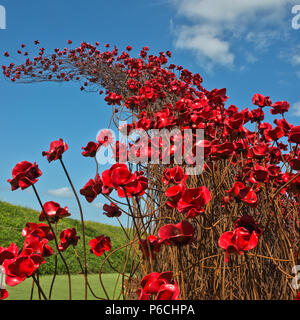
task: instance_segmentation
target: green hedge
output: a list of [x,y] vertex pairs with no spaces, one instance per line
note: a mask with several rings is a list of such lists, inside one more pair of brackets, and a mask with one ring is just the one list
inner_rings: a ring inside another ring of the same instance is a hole
[[[21,232],[27,222],[33,222],[38,223],[39,212],[19,206],[12,205],[8,203],[0,201],[0,246],[6,247],[12,242],[16,243],[19,249],[23,247],[24,238],[21,234]],[[111,238],[112,250],[116,249],[126,243],[126,238],[121,228],[90,221],[86,221],[85,225],[87,252],[87,261],[89,273],[97,273],[104,258],[104,256],[98,257],[90,253],[88,244],[90,239],[94,238],[102,234]],[[63,254],[68,264],[72,274],[76,274],[82,272],[79,266],[72,247],[69,247]],[[58,224],[58,233],[63,229],[75,227],[79,236],[82,238],[81,229],[81,224],[79,220],[64,218],[63,221]],[[52,274],[54,269],[54,256],[45,259],[48,261],[39,268],[40,274]],[[113,267],[119,270],[122,262],[124,251],[120,250],[110,257],[110,261]],[[60,258],[58,256],[58,274],[65,274],[65,268]],[[77,247],[78,254],[82,257],[83,253],[82,240],[79,240]],[[113,270],[106,261],[102,272],[112,273]],[[54,248],[54,241],[50,241],[50,245]]]

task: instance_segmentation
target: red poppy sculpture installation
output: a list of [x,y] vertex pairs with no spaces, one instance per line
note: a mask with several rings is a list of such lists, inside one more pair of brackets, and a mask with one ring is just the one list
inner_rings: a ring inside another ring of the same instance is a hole
[[[59,235],[55,227],[58,222],[71,214],[68,209],[53,201],[43,203],[38,192],[38,182],[43,176],[38,164],[25,161],[16,164],[8,181],[12,190],[32,188],[41,208],[40,215],[35,222],[29,221],[23,230],[24,248],[18,248],[13,244],[6,248],[0,246],[0,263],[6,276],[7,289],[1,288],[0,299],[5,299],[12,288],[30,277],[44,299],[51,298],[52,285],[49,293],[42,288],[37,275],[40,265],[47,263],[47,258],[53,254],[63,262],[69,281],[69,299],[72,299],[72,281],[68,264],[64,256],[65,250],[73,250],[84,277],[83,299],[90,292],[98,299],[112,299],[105,289],[103,297],[98,297],[91,286],[87,261],[88,253],[99,257],[99,285],[105,288],[101,277],[103,265],[108,264],[115,253],[123,252],[122,264],[111,272],[118,272],[123,279],[120,299],[162,300],[212,299],[294,299],[300,295],[292,284],[292,271],[300,260],[300,127],[290,123],[284,118],[289,109],[289,103],[285,101],[272,102],[270,97],[254,93],[252,108],[241,109],[229,103],[226,88],[206,90],[201,76],[169,62],[171,52],[161,52],[157,55],[149,54],[149,47],[144,47],[136,58],[132,56],[130,45],[122,52],[105,44],[103,51],[99,44],[82,43],[71,49],[72,41],[67,41],[67,47],[49,53],[35,40],[38,52],[31,59],[24,44],[18,52],[26,57],[21,65],[12,62],[2,66],[4,77],[13,82],[29,83],[49,81],[62,82],[77,82],[81,91],[91,91],[105,95],[104,100],[112,110],[112,122],[121,133],[141,132],[126,142],[114,138],[107,128],[98,134],[96,141],[87,141],[77,155],[95,159],[95,175],[86,178],[86,184],[78,187],[73,184],[64,159],[69,146],[61,139],[50,142],[50,150],[41,152],[49,163],[55,161],[60,163],[73,191],[81,216],[81,229],[64,229]],[[120,248],[114,248],[114,239],[102,234],[87,242],[84,221],[89,216],[81,207],[81,201],[91,202],[100,197],[105,204],[100,213],[119,221],[127,240]],[[97,153],[104,148],[111,148],[115,162],[107,170],[99,171]],[[201,169],[193,160],[200,149],[202,162]],[[76,249],[79,243],[83,246],[83,255],[79,254]],[[123,226],[123,216],[128,218],[129,226]],[[4,55],[7,59],[13,55],[5,51]],[[152,136],[152,131],[159,132],[158,136]],[[198,140],[198,131],[203,133]]]

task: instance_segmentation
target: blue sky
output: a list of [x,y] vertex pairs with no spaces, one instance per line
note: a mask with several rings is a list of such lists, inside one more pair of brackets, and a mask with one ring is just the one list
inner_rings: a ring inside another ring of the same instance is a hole
[[[73,2],[53,0],[50,2],[10,0],[0,0],[0,4],[6,8],[7,30],[0,30],[0,65],[13,61],[17,63],[24,60],[15,52],[23,42],[33,49],[33,41],[38,39],[43,47],[50,50],[56,47],[65,47],[68,39],[73,41],[75,47],[83,41],[90,42],[110,43],[123,50],[128,45],[133,46],[136,55],[143,46],[149,46],[152,53],[171,50],[173,55],[171,62],[201,74],[204,79],[204,86],[208,89],[227,87],[230,103],[242,108],[251,107],[251,99],[254,93],[260,93],[271,96],[272,101],[287,100],[292,106],[287,119],[295,125],[300,125],[300,29],[296,30],[292,28],[292,7],[298,2],[289,0],[226,0],[206,0],[96,1]],[[62,138],[67,142],[70,148],[64,155],[65,162],[76,187],[80,189],[87,181],[95,176],[95,165],[92,159],[81,157],[81,149],[89,140],[94,140],[98,131],[108,125],[111,109],[103,102],[103,95],[81,93],[76,83],[56,84],[52,83],[23,85],[11,83],[0,77],[1,102],[0,133],[1,164],[0,169],[0,199],[40,210],[31,191],[17,191],[11,192],[6,181],[11,175],[11,171],[16,163],[25,160],[38,163],[44,174],[36,185],[44,202],[52,200],[68,206],[74,218],[78,218],[79,214],[74,199],[69,194],[67,181],[58,162],[49,163],[41,154],[42,150],[48,150],[50,141]],[[115,223],[105,216],[98,207],[106,201],[100,197],[91,205],[82,198],[86,219],[106,223]],[[8,61],[2,54],[6,50],[10,52],[11,56]],[[267,120],[273,121],[269,115]]]

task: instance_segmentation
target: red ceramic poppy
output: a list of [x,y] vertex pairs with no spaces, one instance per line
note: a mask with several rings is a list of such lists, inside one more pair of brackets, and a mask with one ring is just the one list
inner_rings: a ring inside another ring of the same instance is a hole
[[5,289],[0,289],[0,300],[3,300],[7,298],[8,296],[8,291]]
[[145,191],[148,186],[148,179],[143,176],[143,172],[136,172],[133,174],[130,172],[126,164],[122,164],[116,163],[110,169],[106,170],[102,173],[103,189],[103,194],[108,194],[114,189],[116,189],[120,197],[131,197],[135,195],[143,195]]
[[60,159],[61,158],[63,153],[68,149],[68,145],[64,142],[63,143],[63,139],[60,139],[56,141],[52,141],[50,144],[50,148],[48,152],[44,151],[42,153],[43,156],[47,156],[47,159],[49,162]]
[[258,200],[256,194],[252,188],[244,185],[242,182],[235,182],[233,186],[230,190],[226,191],[227,192],[232,195],[233,195],[238,199],[252,207],[256,207],[258,203]]
[[71,215],[68,211],[68,207],[63,208],[57,203],[53,201],[49,201],[51,202],[46,202],[43,207],[44,207],[44,210],[42,210],[40,214],[39,221],[43,221],[47,220],[45,216],[44,212],[45,211],[50,222],[53,223],[58,222],[60,218],[61,219],[63,218]]
[[173,280],[173,284],[165,284],[161,285],[161,286],[156,297],[156,300],[179,300],[180,291],[176,282],[174,281]]
[[269,172],[267,168],[259,165],[257,162],[256,164],[253,171],[253,175],[255,179],[256,180],[260,182],[266,182],[269,176]]
[[119,187],[126,184],[129,180],[131,178],[132,174],[128,169],[129,168],[125,165],[127,164],[123,164],[115,163],[110,169],[106,170],[102,173],[102,179],[104,188],[108,190]]
[[111,202],[110,205],[104,204],[103,207],[104,212],[105,210],[104,214],[108,217],[120,217],[122,213],[120,209],[119,209],[117,205]]
[[241,254],[245,251],[251,250],[256,247],[258,242],[259,237],[262,232],[253,218],[247,215],[245,215],[235,222],[235,227],[234,231],[230,231],[223,233],[220,237],[218,241],[218,245],[222,248],[226,250],[226,256],[225,261],[228,262],[228,258],[230,254]]
[[183,179],[184,175],[183,169],[179,166],[177,166],[169,169],[165,169],[163,176],[162,181],[165,185],[168,185],[170,183],[179,184],[182,179]]
[[109,105],[119,105],[120,103],[123,98],[121,95],[111,92],[105,97],[104,101],[105,100],[108,104]]
[[223,158],[227,158],[233,155],[234,153],[234,144],[230,142],[227,142],[220,144],[217,142],[211,144],[211,155],[215,156],[213,157]]
[[89,243],[90,248],[90,252],[95,254],[96,256],[100,256],[106,251],[110,251],[111,247],[110,237],[105,237],[104,235],[100,235],[94,239],[91,239]]
[[143,255],[143,259],[145,259],[149,257],[151,253],[151,257],[153,261],[154,260],[156,259],[156,253],[160,251],[161,245],[157,237],[153,235],[149,235],[147,239],[143,239],[140,241],[139,242],[139,248]]
[[32,275],[39,267],[42,264],[46,262],[41,255],[33,254],[31,249],[23,251],[20,255],[12,259],[3,261],[2,270],[6,276],[6,284],[10,286],[15,286],[22,282],[28,277]]
[[249,231],[250,233],[254,231],[255,231],[257,235],[261,235],[262,231],[259,227],[259,224],[255,221],[253,217],[247,214],[244,214],[242,217],[235,221],[234,226],[235,230],[236,229],[240,227],[243,227]]
[[39,177],[43,174],[42,173],[35,162],[33,164],[24,160],[16,165],[12,171],[12,179],[7,180],[11,185],[11,190],[13,191],[19,188],[19,187],[23,190],[29,187],[37,182]]
[[76,230],[73,226],[73,228],[66,229],[61,232],[60,235],[60,242],[58,247],[60,251],[64,251],[71,245],[76,246],[80,238],[81,237],[76,235]]
[[284,136],[284,132],[282,128],[278,126],[272,129],[268,129],[264,130],[264,135],[267,141],[276,141]]
[[300,126],[296,126],[292,128],[291,129],[289,133],[288,140],[289,142],[293,142],[299,144],[300,144]]
[[178,207],[177,206],[179,200],[180,200],[183,193],[185,189],[185,182],[183,181],[177,185],[170,187],[166,190],[165,195],[167,197],[172,199],[170,200],[169,200],[165,203],[172,208]]
[[179,212],[186,214],[186,218],[192,218],[198,215],[204,211],[203,207],[211,200],[211,195],[209,191],[206,187],[202,186],[202,187],[195,188],[185,189],[180,199],[177,204],[177,208]]
[[253,248],[257,245],[258,239],[257,235],[255,234],[251,235],[246,229],[242,228],[238,228],[233,231],[226,232],[221,235],[218,242],[218,245],[222,248],[226,250],[226,255],[225,262],[228,262],[228,258],[229,254],[242,254],[243,251],[249,250]]
[[48,240],[45,238],[40,238],[40,237],[36,235],[30,234],[25,239],[24,243],[23,250],[30,249],[31,249],[33,253],[41,255],[43,257],[48,257],[52,255],[53,255],[53,250],[48,244]]
[[158,293],[161,286],[161,285],[165,284],[169,284],[172,279],[173,275],[173,271],[168,271],[166,272],[159,273],[157,272],[153,272],[145,276],[141,281],[141,285],[144,292],[144,293],[149,294],[156,294]]
[[90,179],[86,184],[80,191],[80,194],[84,196],[85,196],[86,200],[91,203],[102,191],[103,182],[102,181],[99,174],[98,173],[95,177],[95,179]]
[[270,112],[274,115],[278,114],[282,114],[286,112],[288,112],[290,106],[288,102],[286,101],[278,101],[273,104],[271,109]]
[[47,224],[41,223],[29,223],[31,222],[27,223],[25,228],[22,231],[22,236],[26,237],[27,236],[31,234],[35,236],[37,236],[41,238],[45,238],[50,241],[54,239],[54,235],[53,234],[50,230],[50,228]]
[[255,94],[253,97],[252,102],[253,100],[253,104],[261,107],[267,106],[271,106],[272,104],[272,103],[268,96],[266,96],[266,97],[260,94]]
[[86,147],[82,147],[83,150],[82,155],[85,157],[95,157],[100,145],[101,144],[92,141],[88,142],[88,143]]
[[17,256],[18,252],[18,247],[13,243],[12,242],[8,248],[2,247],[0,247],[0,265],[2,265],[5,260],[8,259],[12,259]]
[[148,179],[144,176],[142,175],[145,174],[141,171],[139,172],[135,172],[124,186],[117,189],[118,195],[118,196],[122,198],[124,197],[141,196],[145,193],[145,191],[148,187]]
[[254,157],[259,159],[262,158],[266,157],[269,152],[268,146],[266,144],[260,143],[262,144],[256,145],[251,149],[251,150]]
[[297,158],[292,158],[290,161],[291,169],[296,170],[300,170],[300,156]]
[[243,125],[245,117],[243,113],[234,113],[228,120],[228,125],[231,129],[236,130],[241,129],[239,128]]
[[195,231],[193,225],[184,219],[183,221],[175,225],[176,224],[168,224],[161,227],[158,232],[158,235],[160,239],[160,242],[163,242],[169,245],[182,245],[187,244],[193,240],[194,235]]

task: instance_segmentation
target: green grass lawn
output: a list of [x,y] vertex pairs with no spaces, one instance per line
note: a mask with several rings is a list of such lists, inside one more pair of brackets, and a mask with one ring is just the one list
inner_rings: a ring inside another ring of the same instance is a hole
[[[31,291],[32,283],[32,279],[27,279],[22,283],[14,287],[7,287],[9,294],[8,300],[29,300]],[[51,300],[68,300],[68,279],[66,275],[59,275],[56,277]],[[113,296],[114,288],[117,280],[118,274],[103,274],[102,277],[105,288],[111,300],[112,299],[117,299],[118,296],[121,290],[121,277],[119,278],[117,287],[115,297]],[[72,299],[77,300],[84,300],[84,279],[83,275],[71,275],[72,283]],[[88,276],[89,282],[95,294],[103,298],[106,298],[102,288],[99,281],[99,274],[93,274]],[[52,276],[48,275],[40,276],[40,280],[41,286],[47,297],[48,296],[50,285],[52,280]],[[36,286],[35,287],[33,299],[38,299],[38,292]],[[95,300],[96,298],[88,291],[88,300]]]

